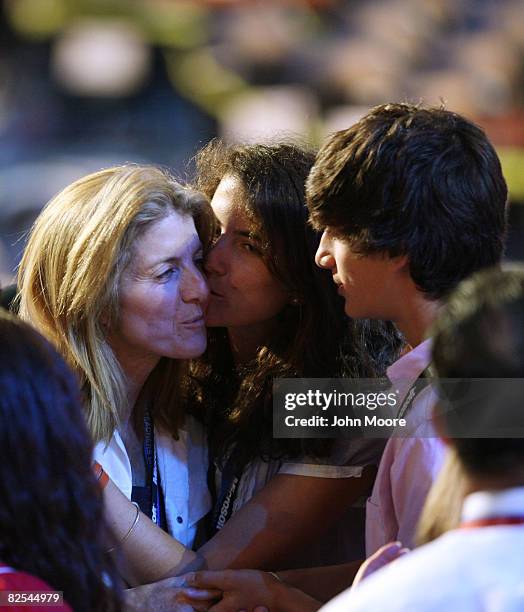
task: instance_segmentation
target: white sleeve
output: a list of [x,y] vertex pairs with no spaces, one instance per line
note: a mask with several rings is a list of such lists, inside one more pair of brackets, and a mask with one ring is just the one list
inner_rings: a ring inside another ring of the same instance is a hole
[[279,469],[279,473],[322,478],[356,478],[361,477],[364,468],[368,465],[378,465],[386,440],[366,439],[349,439],[347,440],[336,440],[329,456],[317,459],[309,457],[285,461]]
[[95,445],[93,455],[93,459],[99,462],[105,471],[114,483],[127,498],[131,500],[132,484],[132,475],[130,462],[123,442],[118,432],[116,429],[108,444],[102,440]]

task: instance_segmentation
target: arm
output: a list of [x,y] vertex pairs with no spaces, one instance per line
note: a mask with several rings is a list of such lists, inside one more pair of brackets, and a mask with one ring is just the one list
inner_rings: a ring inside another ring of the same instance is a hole
[[[360,478],[335,479],[288,475],[277,475],[237,513],[233,516],[219,532],[196,553],[190,551],[157,527],[143,514],[132,532],[118,548],[125,560],[122,573],[131,584],[149,582],[202,567],[212,569],[237,568],[276,568],[285,566],[285,559],[306,542],[318,536],[340,518],[350,504],[370,490],[376,469],[372,466],[365,468]],[[135,508],[111,481],[104,492],[107,518],[115,536],[115,541],[120,543],[128,532],[136,514]]]
[[437,438],[406,438],[402,440],[390,470],[391,486],[391,496],[394,514],[398,529],[397,534],[388,534],[389,538],[399,540],[406,546],[410,548],[414,546],[416,530],[429,490],[439,474],[445,455],[445,448],[442,442]]
[[105,515],[113,540],[108,546],[114,547],[113,556],[117,562],[119,571],[131,586],[157,581],[168,576],[173,576],[182,572],[199,568],[202,564],[198,554],[186,548],[180,543],[154,524],[148,517],[140,512],[138,521],[130,532],[131,528],[136,521],[136,508],[121,492],[110,479],[104,490],[104,501]]
[[279,578],[289,585],[301,590],[320,601],[326,602],[351,586],[355,586],[371,574],[409,551],[398,542],[392,542],[385,545],[364,561],[360,560],[338,565],[285,571],[279,572]]
[[318,600],[324,602],[328,601],[340,593],[351,585],[358,570],[362,563],[362,559],[348,563],[330,566],[279,571],[278,574],[282,581],[289,585],[306,593]]
[[[209,612],[238,612],[238,610],[256,610],[263,608],[275,612],[314,612],[322,606],[321,601],[328,601],[324,593],[319,597],[311,597],[312,591],[323,590],[314,581],[333,583],[334,578],[338,578],[339,588],[328,597],[330,599],[350,586],[350,575],[359,565],[359,561],[336,566],[281,572],[278,579],[272,574],[257,570],[202,571],[191,573],[183,577],[185,583],[189,588],[183,590],[188,598],[195,603],[201,601],[209,602],[209,595],[217,589],[221,593],[221,599]],[[371,574],[406,553],[399,542],[392,542],[379,549],[375,554],[362,563],[353,583],[353,587]],[[299,589],[284,581],[294,575],[299,575],[304,581],[308,576],[310,582],[307,589]]]
[[192,602],[196,602],[203,598],[209,589],[218,589],[221,593],[221,599],[211,608],[209,612],[237,612],[241,610],[255,610],[262,608],[275,612],[316,612],[323,604],[308,595],[281,582],[268,573],[257,570],[226,570],[224,571],[206,571],[189,574],[184,578],[188,587],[185,592]]
[[287,559],[295,554],[309,542],[314,540],[341,518],[349,506],[371,489],[376,469],[368,465],[360,478],[322,478],[282,474],[277,474],[250,501],[231,517],[220,531],[199,550],[209,569],[240,568],[276,569],[285,567]]

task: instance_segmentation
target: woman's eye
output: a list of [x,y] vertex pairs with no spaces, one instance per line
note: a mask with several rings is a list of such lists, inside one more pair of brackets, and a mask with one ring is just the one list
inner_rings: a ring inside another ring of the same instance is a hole
[[195,266],[201,269],[203,268],[204,264],[204,257],[201,255],[198,256],[193,259]]
[[156,276],[156,279],[160,281],[166,281],[172,278],[178,271],[177,269],[173,268],[168,268],[168,269],[164,271]]
[[256,253],[259,251],[258,250],[253,244],[245,242],[241,244],[241,248],[242,248],[248,252]]

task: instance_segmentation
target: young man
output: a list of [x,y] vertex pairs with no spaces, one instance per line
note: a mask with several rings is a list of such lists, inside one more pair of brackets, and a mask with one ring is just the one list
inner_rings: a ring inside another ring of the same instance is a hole
[[[505,234],[507,190],[497,155],[483,132],[460,115],[441,109],[427,109],[405,104],[390,104],[376,107],[351,128],[334,134],[321,149],[308,179],[307,192],[311,222],[324,233],[315,259],[318,265],[331,271],[345,302],[346,313],[353,318],[375,318],[393,321],[404,335],[412,349],[388,369],[388,377],[397,388],[415,381],[429,365],[431,340],[426,340],[428,329],[438,314],[442,300],[460,281],[479,269],[497,264],[501,258]],[[417,522],[428,491],[441,466],[444,448],[431,430],[431,408],[434,400],[427,389],[404,406],[406,418],[413,423],[412,437],[392,437],[386,445],[373,491],[366,508],[366,551],[368,556],[391,540],[400,540],[404,546],[412,547]]]
[[[481,129],[457,114],[441,109],[428,109],[406,104],[387,104],[375,108],[349,129],[334,133],[320,150],[307,182],[307,200],[312,224],[324,233],[315,259],[318,265],[330,271],[345,301],[346,313],[353,318],[374,318],[394,321],[412,349],[388,369],[388,378],[406,392],[430,365],[431,342],[426,337],[448,293],[473,272],[500,263],[505,238],[507,189],[496,152]],[[412,424],[411,437],[392,437],[387,443],[366,512],[366,548],[368,556],[388,542],[399,539],[404,546],[412,547],[417,522],[428,491],[441,466],[444,448],[431,425],[431,411],[434,400],[428,388],[402,405],[406,418]],[[350,580],[349,566],[281,573],[284,580],[325,601]],[[246,591],[262,593],[274,583],[266,576],[259,592],[253,583]],[[197,584],[221,587],[216,580]],[[245,574],[244,579],[254,580],[255,576]],[[228,585],[235,578],[228,573]]]
[[[410,610],[435,612],[447,609],[465,612],[480,610],[523,610],[524,603],[524,438],[455,438],[454,416],[475,427],[482,422],[483,433],[500,430],[501,426],[522,436],[522,384],[506,380],[503,387],[494,383],[483,387],[480,402],[478,392],[474,403],[452,402],[452,411],[436,415],[439,432],[453,446],[465,476],[467,495],[463,504],[461,525],[373,575],[354,590],[342,593],[324,608],[325,612],[383,610],[390,612]],[[524,378],[524,266],[518,270],[503,272],[492,270],[480,273],[462,284],[449,302],[435,329],[433,361],[440,378]]]

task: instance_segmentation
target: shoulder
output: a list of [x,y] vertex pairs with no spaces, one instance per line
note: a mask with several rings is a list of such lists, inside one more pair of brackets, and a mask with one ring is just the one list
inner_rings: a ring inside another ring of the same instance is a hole
[[471,531],[452,530],[431,543],[417,549],[392,563],[368,578],[356,589],[346,591],[322,608],[323,612],[340,612],[344,611],[361,612],[372,610],[376,612],[404,612],[408,610],[423,610],[427,612],[440,612],[447,609],[475,612],[480,609],[487,609],[494,596],[500,601],[512,602],[512,609],[523,609],[515,604],[518,598],[524,599],[524,595],[518,593],[524,568],[524,558],[521,553],[524,542],[524,528],[495,528]]
[[320,458],[306,457],[291,458],[283,461],[278,473],[285,474],[326,478],[357,478],[361,476],[365,467],[369,465],[378,465],[383,451],[386,440],[374,439],[355,438],[351,439],[335,440],[329,456]]
[[131,465],[123,442],[117,430],[115,430],[109,442],[101,441],[95,444],[93,455],[94,460],[98,461],[118,488],[129,498],[131,497],[132,481]]
[[0,565],[0,590],[35,590],[52,591],[51,587],[44,581],[32,575],[4,565]]
[[[440,592],[434,587],[448,579],[439,574],[446,572],[447,565],[446,561],[447,547],[438,543],[435,550],[432,543],[412,552],[392,563],[366,579],[355,589],[348,589],[330,602],[323,608],[321,612],[341,612],[349,609],[353,612],[376,611],[400,612],[423,609],[429,612],[436,612],[445,609]],[[448,595],[451,587],[450,582],[446,582]]]

